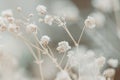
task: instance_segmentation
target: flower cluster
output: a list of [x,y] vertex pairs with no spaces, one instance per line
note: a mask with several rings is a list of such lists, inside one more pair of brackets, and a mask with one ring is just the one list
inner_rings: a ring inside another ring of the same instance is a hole
[[58,43],[58,45],[57,50],[61,53],[68,51],[70,48],[71,50],[71,46],[68,45],[70,44],[66,41],[62,41]]

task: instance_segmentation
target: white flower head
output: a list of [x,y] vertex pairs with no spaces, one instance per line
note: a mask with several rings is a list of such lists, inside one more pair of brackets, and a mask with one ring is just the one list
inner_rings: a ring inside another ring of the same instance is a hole
[[103,67],[106,61],[106,58],[104,57],[100,57],[95,60],[95,61],[99,67]]
[[4,17],[12,17],[13,15],[13,14],[12,10],[9,9],[4,11],[0,14]]
[[29,33],[37,33],[37,25],[33,24],[29,24],[28,26],[27,24],[26,31]]
[[48,15],[46,15],[44,19],[44,22],[49,25],[53,25],[52,24],[54,20],[54,18],[52,16]]
[[61,26],[59,27],[66,25],[65,17],[62,17],[54,16],[54,20],[56,24],[57,22],[58,26]]
[[28,18],[35,16],[33,15],[35,14],[32,13],[28,14]]
[[106,16],[99,12],[95,12],[89,15],[93,17],[94,17],[95,21],[96,21],[96,25],[100,27],[104,26],[106,18],[104,17]]
[[46,7],[42,5],[38,5],[36,8],[36,11],[41,14],[45,15],[47,12],[47,8]]
[[17,11],[21,12],[22,10],[23,9],[19,6],[18,8],[17,6]]
[[15,24],[9,24],[8,29],[9,32],[15,32],[15,33],[19,31],[20,27]]
[[55,80],[71,80],[70,76],[69,76],[68,72],[64,71],[62,71],[58,73]]
[[14,17],[8,17],[7,20],[9,23],[14,23],[15,19]]
[[49,43],[50,39],[51,38],[46,35],[45,35],[43,36],[42,36],[40,40],[40,44],[45,45],[47,45]]
[[7,28],[6,24],[2,23],[0,23],[0,31],[2,32],[7,30]]
[[115,74],[115,69],[109,68],[110,69],[106,69],[103,73],[103,75],[110,78],[114,76]]
[[86,27],[91,29],[95,27],[96,26],[96,22],[94,18],[89,16],[88,16],[84,23]]
[[58,43],[58,45],[57,50],[61,53],[68,51],[70,48],[71,50],[71,46],[68,45],[70,44],[66,41],[62,41]]
[[118,67],[118,60],[116,59],[109,59],[108,62],[109,65],[114,68]]

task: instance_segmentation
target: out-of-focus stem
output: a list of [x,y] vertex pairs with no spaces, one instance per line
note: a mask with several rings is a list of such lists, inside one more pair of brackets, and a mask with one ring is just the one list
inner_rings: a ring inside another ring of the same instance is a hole
[[[39,65],[39,73],[40,71],[41,80],[45,80],[44,79],[42,68],[42,63],[41,62],[37,65]],[[39,46],[39,40],[36,34],[34,34],[36,40],[36,44],[38,48]],[[40,54],[40,52],[39,48],[38,50],[37,48],[38,54]],[[40,55],[40,56],[41,56],[42,55]],[[40,58],[39,59],[40,61]]]
[[65,31],[66,31],[74,43],[75,46],[77,46],[77,43],[68,29],[66,25],[63,26],[63,27]]
[[40,51],[44,51],[38,47],[30,42],[30,41],[26,39],[22,36],[20,36],[20,38],[27,42],[33,47],[40,50]]
[[66,53],[63,53],[62,59],[60,61],[59,65],[61,65],[65,57]]
[[53,57],[47,52],[46,53],[48,56],[53,62],[59,70],[63,70]]
[[50,47],[47,45],[47,49],[48,48],[50,53],[52,57],[55,57]]
[[78,40],[78,45],[80,43],[82,36],[86,27],[87,26],[84,26],[80,35],[79,39]]

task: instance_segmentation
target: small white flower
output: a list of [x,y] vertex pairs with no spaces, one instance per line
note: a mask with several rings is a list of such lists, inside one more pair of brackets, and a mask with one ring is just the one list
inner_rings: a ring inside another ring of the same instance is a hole
[[104,57],[100,57],[95,60],[95,61],[99,67],[103,67],[106,61],[106,58]]
[[12,10],[9,9],[4,11],[0,14],[4,17],[12,17],[13,15]]
[[29,24],[28,26],[27,24],[26,31],[29,33],[37,33],[37,25],[33,24]]
[[7,30],[7,26],[3,23],[4,24],[0,24],[0,31],[2,32]]
[[46,15],[44,19],[44,22],[49,25],[52,25],[54,18],[52,16],[48,15]]
[[17,7],[17,11],[21,12],[22,10],[22,8],[21,7]]
[[41,14],[45,15],[47,11],[45,6],[41,5],[39,5],[36,7],[36,11]]
[[35,16],[33,15],[35,14],[32,13],[28,14],[28,18]]
[[66,22],[64,17],[62,17],[54,16],[54,19],[55,23],[59,24],[57,25],[61,27],[62,26],[66,25]]
[[111,78],[112,77],[115,75],[115,69],[109,68],[110,69],[106,69],[103,73],[104,76],[107,77]]
[[85,21],[84,23],[86,27],[91,29],[95,27],[96,25],[95,19],[92,17],[88,16],[88,17]]
[[90,14],[90,16],[94,17],[95,21],[96,21],[96,25],[101,27],[104,26],[106,18],[105,17],[102,13],[98,12],[93,12],[95,13]]
[[42,36],[42,38],[40,40],[40,44],[45,45],[47,45],[49,43],[50,39],[51,38],[46,35]]
[[15,18],[13,17],[8,17],[7,20],[9,23],[13,23],[15,20]]
[[55,80],[71,80],[70,76],[69,76],[68,72],[64,71],[62,71],[58,73]]
[[109,65],[114,68],[118,67],[118,60],[116,59],[109,59],[108,62]]
[[15,24],[9,24],[8,29],[9,32],[18,32],[20,27]]
[[57,50],[61,53],[68,51],[70,48],[71,50],[71,46],[68,45],[70,44],[66,41],[62,41],[58,43],[58,45]]

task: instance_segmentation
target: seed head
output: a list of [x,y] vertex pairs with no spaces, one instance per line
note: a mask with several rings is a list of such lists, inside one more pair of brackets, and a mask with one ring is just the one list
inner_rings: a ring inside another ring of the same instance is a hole
[[44,19],[44,22],[49,25],[52,25],[54,18],[52,16],[48,15],[46,15]]
[[45,15],[47,12],[46,7],[42,5],[38,5],[36,8],[36,11],[41,14]]
[[62,41],[58,43],[58,45],[57,50],[61,53],[68,51],[70,48],[71,50],[71,46],[68,45],[70,44],[66,41]]
[[86,27],[91,29],[95,27],[96,25],[95,19],[92,17],[88,16],[88,17],[85,21],[84,23]]
[[9,32],[15,32],[15,33],[19,31],[20,27],[15,24],[9,24],[8,29]]
[[50,41],[50,37],[47,36],[47,35],[45,35],[43,36],[42,37],[40,40],[40,43],[43,45],[48,45],[49,41]]
[[26,31],[29,33],[37,33],[37,25],[33,24],[29,24],[28,26],[27,24]]
[[118,60],[116,59],[109,59],[108,62],[109,65],[114,68],[118,67]]
[[109,68],[110,69],[106,69],[103,73],[103,75],[110,78],[114,76],[115,74],[115,69]]

